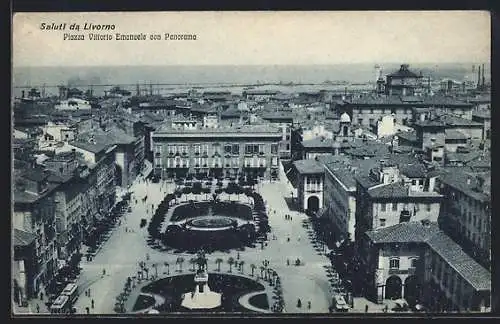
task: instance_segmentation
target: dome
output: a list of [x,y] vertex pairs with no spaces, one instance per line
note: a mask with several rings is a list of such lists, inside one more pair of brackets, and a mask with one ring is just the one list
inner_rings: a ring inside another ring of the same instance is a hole
[[343,123],[350,123],[351,121],[351,119],[349,115],[345,112],[341,115],[340,120],[340,122]]

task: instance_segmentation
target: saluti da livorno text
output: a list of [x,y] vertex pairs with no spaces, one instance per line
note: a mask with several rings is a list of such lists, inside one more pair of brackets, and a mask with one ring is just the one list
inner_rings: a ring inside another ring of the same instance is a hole
[[57,23],[51,22],[53,23],[41,23],[40,28],[42,30],[76,30],[93,31],[97,31],[101,30],[106,31],[112,31],[116,28],[114,24],[96,24],[87,22],[83,24],[69,23]]

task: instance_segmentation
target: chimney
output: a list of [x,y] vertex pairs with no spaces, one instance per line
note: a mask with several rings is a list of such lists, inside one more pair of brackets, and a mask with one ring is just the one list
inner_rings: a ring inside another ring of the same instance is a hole
[[485,85],[485,76],[484,71],[485,73],[484,63],[482,66],[482,87],[486,86]]
[[477,84],[477,88],[479,88],[481,84],[481,66],[479,66],[478,69],[478,77]]

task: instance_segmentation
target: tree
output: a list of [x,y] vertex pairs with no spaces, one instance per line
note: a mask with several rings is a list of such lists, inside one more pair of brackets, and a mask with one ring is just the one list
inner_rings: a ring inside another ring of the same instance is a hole
[[155,270],[155,276],[157,279],[158,275],[158,268],[157,270],[158,265],[157,263],[153,263],[152,266]]
[[167,268],[167,275],[169,275],[169,263],[168,262],[164,262],[164,266]]
[[183,257],[178,257],[176,261],[176,262],[179,266],[179,272],[182,272],[182,265],[184,262],[185,261]]
[[189,261],[189,262],[192,266],[191,271],[195,272],[193,271],[195,271],[195,266],[197,262],[197,259],[195,258],[191,258]]
[[265,268],[264,266],[260,266],[260,269],[259,267],[261,274],[261,278],[264,278],[264,274]]
[[232,257],[230,257],[227,262],[229,264],[230,268],[229,267],[229,272],[232,272],[232,267],[235,262],[234,258]]
[[240,272],[244,273],[243,272],[243,267],[245,263],[243,260],[239,262]]
[[215,263],[216,263],[218,267],[217,271],[220,272],[220,266],[223,261],[223,259],[219,258],[218,257],[215,261]]
[[251,270],[251,274],[252,278],[254,276],[254,272],[257,267],[255,264],[251,264],[250,266]]

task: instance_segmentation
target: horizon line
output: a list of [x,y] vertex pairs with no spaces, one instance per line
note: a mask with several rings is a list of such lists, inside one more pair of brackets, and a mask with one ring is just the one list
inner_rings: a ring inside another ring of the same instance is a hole
[[279,63],[275,64],[271,63],[267,64],[156,64],[158,65],[150,64],[127,65],[123,64],[117,65],[112,64],[106,65],[11,65],[12,68],[69,68],[76,67],[80,68],[91,67],[195,67],[193,66],[200,67],[201,66],[206,67],[229,66],[327,66],[350,65],[366,65],[370,64],[375,65],[382,65],[386,64],[397,65],[407,64],[412,65],[428,65],[451,64],[491,64],[491,59],[486,62],[462,61],[434,62],[430,61],[426,62],[407,62],[403,61],[395,62],[376,62],[378,61],[369,62],[336,63],[317,63],[283,64]]

